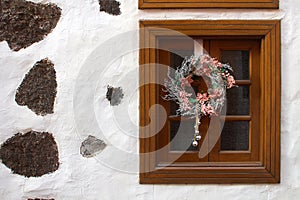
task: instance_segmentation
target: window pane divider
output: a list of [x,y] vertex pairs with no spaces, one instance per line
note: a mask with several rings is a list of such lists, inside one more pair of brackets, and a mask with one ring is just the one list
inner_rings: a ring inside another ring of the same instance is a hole
[[236,80],[236,84],[239,85],[251,85],[251,80]]
[[222,119],[224,120],[225,117],[225,122],[226,121],[251,121],[251,116],[249,115],[228,115],[226,116],[221,116],[221,120]]
[[[251,116],[249,115],[227,115],[225,116],[220,116],[221,119],[227,121],[251,121]],[[193,118],[187,116],[171,115],[167,117],[169,118],[168,119],[172,121],[183,121],[192,120]],[[205,117],[207,116],[202,116]]]

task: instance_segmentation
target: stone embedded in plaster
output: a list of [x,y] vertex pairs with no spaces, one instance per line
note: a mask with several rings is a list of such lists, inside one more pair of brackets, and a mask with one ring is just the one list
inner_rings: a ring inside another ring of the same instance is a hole
[[51,199],[37,198],[32,199],[32,198],[26,200],[56,200],[52,198]]
[[47,132],[41,132],[31,131],[24,134],[18,133],[4,142],[1,146],[0,153],[0,159],[3,161],[1,162],[13,171],[11,172],[28,177],[39,177],[45,174],[53,172],[57,170],[59,166],[58,150],[57,145],[52,134]]
[[80,152],[83,157],[87,157],[87,158],[95,156],[96,154],[101,152],[106,146],[106,144],[101,140],[96,138],[96,137],[89,135],[82,143],[80,148]]
[[103,11],[109,14],[114,15],[119,15],[121,14],[120,7],[119,8],[120,4],[118,1],[112,0],[99,0],[100,7],[100,11]]
[[109,103],[113,106],[119,105],[120,104],[122,99],[124,96],[123,91],[121,87],[113,88],[115,87],[108,86],[107,89],[106,98],[111,102]]
[[54,4],[49,3],[47,4],[35,3],[27,1],[21,0],[0,0],[1,13],[0,18],[0,41],[6,40],[9,46],[12,50],[17,51],[21,49],[29,46],[36,42],[40,41],[55,28],[59,19],[61,15],[61,9]]
[[15,100],[18,104],[22,106],[26,106],[38,115],[44,115],[53,113],[54,103],[57,91],[56,90],[57,86],[56,77],[56,72],[54,68],[54,64],[47,58],[45,58],[35,63],[33,67],[26,75],[21,84],[18,88],[16,93]]

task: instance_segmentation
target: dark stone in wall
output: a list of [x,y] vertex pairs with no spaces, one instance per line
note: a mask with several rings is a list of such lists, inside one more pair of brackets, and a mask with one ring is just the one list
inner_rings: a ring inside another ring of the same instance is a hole
[[26,75],[21,84],[18,88],[16,94],[15,99],[18,104],[22,106],[26,106],[38,115],[44,115],[53,113],[54,103],[57,91],[56,90],[57,86],[56,77],[56,73],[54,68],[54,64],[46,58],[35,63],[32,69]]
[[119,105],[120,104],[123,97],[124,97],[123,90],[122,91],[121,87],[113,88],[115,87],[108,86],[107,92],[106,94],[106,98],[111,102],[109,103],[113,106]]
[[37,198],[31,199],[32,198],[26,200],[56,200],[54,199],[43,199]]
[[10,168],[14,173],[28,177],[38,177],[48,173],[53,172],[57,170],[59,166],[58,155],[58,150],[57,145],[51,133],[45,132],[39,132],[31,131],[24,134],[18,133],[4,142],[1,146],[0,153],[0,158],[3,164]]
[[103,11],[109,14],[114,15],[119,15],[121,14],[120,7],[119,8],[120,4],[120,3],[114,0],[99,0],[100,7],[100,11]]
[[0,18],[0,41],[6,40],[8,44],[11,49],[17,51],[23,48],[25,48],[36,42],[43,40],[44,36],[50,33],[55,27],[61,15],[61,9],[54,4],[47,4],[35,3],[22,0],[0,0],[0,7],[1,11]]
[[96,154],[101,152],[106,146],[106,144],[101,140],[96,138],[96,137],[89,135],[82,143],[81,147],[80,148],[80,152],[83,157],[87,157],[87,158],[95,156]]

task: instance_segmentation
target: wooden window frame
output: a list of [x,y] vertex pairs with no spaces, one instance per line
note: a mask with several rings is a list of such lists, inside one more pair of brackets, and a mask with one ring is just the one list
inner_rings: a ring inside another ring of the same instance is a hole
[[139,9],[155,9],[172,8],[176,8],[180,9],[185,8],[245,8],[266,9],[278,9],[279,7],[279,0],[237,0],[233,2],[232,0],[139,0]]
[[[139,72],[140,82],[140,128],[140,160],[140,183],[145,184],[156,184],[175,183],[179,184],[188,183],[192,184],[199,183],[203,184],[216,183],[280,183],[280,115],[281,75],[280,36],[280,20],[218,20],[214,21],[200,20],[172,20],[168,21],[148,20],[145,21],[140,21],[140,68]],[[156,100],[154,95],[157,91],[155,86],[147,84],[153,77],[155,73],[151,63],[155,63],[156,52],[155,48],[149,48],[157,45],[157,38],[161,36],[169,35],[169,31],[163,31],[159,28],[172,29],[188,36],[201,37],[220,37],[237,38],[241,39],[246,38],[253,38],[260,39],[261,43],[260,56],[260,77],[261,81],[260,86],[260,107],[263,108],[260,117],[260,132],[261,136],[259,158],[259,164],[254,166],[228,166],[224,165],[216,166],[195,166],[183,167],[170,165],[165,167],[160,167],[155,164],[155,154],[151,154],[155,149],[155,137],[149,136],[153,127],[146,125],[150,124],[149,111],[151,105],[155,104]]]

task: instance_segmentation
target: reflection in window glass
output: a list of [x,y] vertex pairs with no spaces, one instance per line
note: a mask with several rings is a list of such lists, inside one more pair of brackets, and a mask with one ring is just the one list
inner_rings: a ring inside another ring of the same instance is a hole
[[221,137],[221,150],[248,150],[249,148],[249,122],[247,121],[235,121],[233,122],[225,122],[222,132]]
[[227,115],[248,115],[249,113],[250,98],[249,97],[249,86],[241,86],[237,87],[234,87],[226,91],[227,103]]
[[221,62],[229,64],[233,69],[235,78],[237,80],[248,80],[249,78],[249,51],[247,50],[223,50],[221,53]]
[[197,147],[194,147],[191,145],[194,133],[194,120],[189,120],[187,121],[170,121],[170,150],[173,151],[186,151],[186,150],[190,151],[197,150]]

